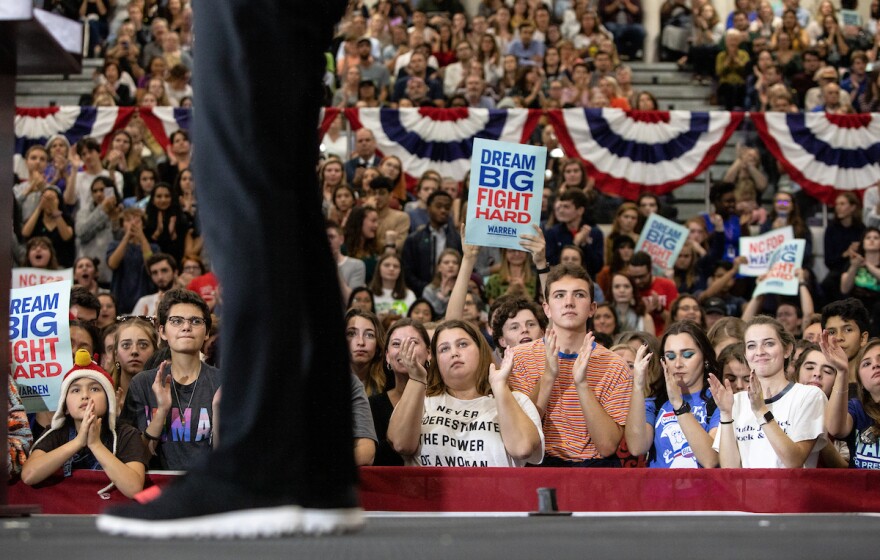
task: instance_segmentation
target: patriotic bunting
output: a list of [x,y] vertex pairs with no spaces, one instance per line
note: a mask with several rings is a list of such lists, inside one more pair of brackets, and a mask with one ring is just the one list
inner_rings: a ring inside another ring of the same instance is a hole
[[[343,110],[355,131],[365,126],[374,133],[380,154],[400,157],[411,188],[423,173],[430,169],[461,181],[469,168],[474,137],[526,144],[534,131],[542,114],[546,114],[566,154],[583,160],[600,190],[634,200],[642,191],[665,194],[690,181],[714,163],[726,142],[743,121],[744,113],[714,112],[625,112],[618,109],[511,110],[412,108],[398,110],[365,108]],[[876,114],[832,115],[823,113],[753,113],[749,115],[765,145],[795,181],[816,198],[830,204],[840,191],[862,191],[880,180],[880,119]],[[34,144],[44,145],[51,136],[62,133],[72,144],[88,135],[97,139],[106,150],[110,132],[122,128],[137,115],[161,147],[168,147],[170,134],[179,129],[190,129],[191,110],[167,107],[145,108],[123,107],[52,107],[48,108],[17,108],[14,127],[16,168],[20,168],[22,155]],[[341,109],[322,108],[318,133],[323,136]]]
[[880,179],[880,114],[866,114],[836,115],[817,112],[813,113],[751,113],[750,116],[763,142],[773,155],[782,165],[793,181],[805,189],[809,194],[827,204],[832,204],[839,192],[865,190]]
[[617,109],[575,109],[549,111],[548,115],[565,152],[583,159],[599,190],[633,200],[643,191],[665,194],[692,180],[716,160],[720,151],[742,121],[743,113],[669,111],[647,112],[635,111],[627,112]]
[[536,127],[540,112],[525,109],[497,110],[458,108],[453,109],[411,108],[397,110],[367,108],[363,109],[346,109],[346,115],[355,131],[365,126],[372,131],[376,139],[378,151],[384,156],[394,155],[400,159],[407,176],[408,184],[413,185],[424,172],[431,169],[461,182],[469,168],[474,137],[520,143],[525,143]]
[[63,134],[72,144],[89,135],[102,143],[110,141],[108,136],[111,132],[126,126],[137,112],[158,143],[164,148],[169,144],[169,136],[178,129],[188,129],[190,125],[190,110],[170,107],[143,108],[127,107],[83,107],[68,106],[47,108],[17,108],[14,126],[16,138],[16,153],[24,154],[30,146],[37,144],[44,145],[52,135]]

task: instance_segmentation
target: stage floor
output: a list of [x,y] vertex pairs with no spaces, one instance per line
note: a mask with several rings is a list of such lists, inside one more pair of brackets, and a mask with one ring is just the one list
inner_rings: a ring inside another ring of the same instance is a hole
[[644,558],[759,559],[783,559],[876,558],[880,528],[880,516],[872,514],[834,515],[695,514],[669,513],[647,514],[576,514],[571,517],[531,517],[497,514],[393,514],[371,513],[365,530],[353,535],[333,537],[307,537],[245,541],[153,541],[124,539],[102,535],[95,528],[93,516],[62,516],[46,515],[15,519],[0,519],[0,549],[4,560],[35,559],[93,560],[188,559],[302,559],[335,560],[342,558],[382,559],[457,560],[466,558],[559,560],[566,559]]

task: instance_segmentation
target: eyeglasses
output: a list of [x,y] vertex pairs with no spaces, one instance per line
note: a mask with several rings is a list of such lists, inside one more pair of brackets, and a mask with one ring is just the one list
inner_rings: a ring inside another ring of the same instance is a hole
[[167,318],[167,323],[175,327],[180,327],[187,323],[194,328],[205,326],[206,322],[204,318],[198,317],[192,317],[186,318],[178,316],[171,316]]
[[183,267],[183,271],[186,272],[201,272],[201,270],[200,266],[196,265],[188,265]]
[[115,317],[117,322],[122,323],[132,320],[137,319],[149,322],[155,326],[156,319],[154,316],[138,315],[123,315]]

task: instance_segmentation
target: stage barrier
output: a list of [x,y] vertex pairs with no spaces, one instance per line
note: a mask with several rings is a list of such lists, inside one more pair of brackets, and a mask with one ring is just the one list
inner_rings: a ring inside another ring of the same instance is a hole
[[[832,513],[880,511],[880,474],[865,470],[795,469],[714,469],[708,470],[509,468],[416,468],[369,467],[360,469],[362,503],[367,511],[446,512],[527,512],[537,509],[537,487],[556,487],[560,510],[598,512],[676,511],[732,511],[762,513]],[[105,501],[97,493],[107,482],[103,472],[78,471],[68,479],[54,478],[32,489],[19,481],[8,488],[10,504],[39,504],[45,514],[96,514],[111,505],[129,501],[115,489]],[[150,473],[148,483],[162,486],[174,479],[175,475]]]

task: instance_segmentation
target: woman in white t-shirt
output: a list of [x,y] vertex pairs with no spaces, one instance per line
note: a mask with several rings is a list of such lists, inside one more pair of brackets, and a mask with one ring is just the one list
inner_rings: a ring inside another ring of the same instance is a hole
[[381,317],[390,314],[395,314],[402,317],[406,315],[410,305],[415,301],[416,297],[412,291],[406,287],[402,270],[402,263],[396,253],[387,253],[379,259],[369,287],[374,296],[376,314]]
[[725,380],[723,386],[716,376],[710,376],[711,390],[721,414],[720,427],[715,437],[713,448],[719,451],[720,465],[724,468],[791,468],[816,467],[819,453],[827,443],[823,419],[827,398],[819,387],[797,384],[786,379],[785,372],[794,350],[794,337],[775,319],[762,315],[754,318],[747,323],[744,334],[745,356],[751,371],[749,388],[734,395],[730,382]]
[[489,347],[482,335],[466,322],[455,320],[445,322],[438,327],[432,340],[431,354],[434,358],[427,371],[417,358],[417,341],[405,340],[398,356],[407,368],[410,379],[391,418],[387,434],[389,442],[409,466],[466,466],[489,467],[523,466],[527,463],[540,463],[543,456],[544,441],[539,413],[527,395],[511,391],[507,381],[513,365],[511,353],[506,354],[500,368],[495,367]]

